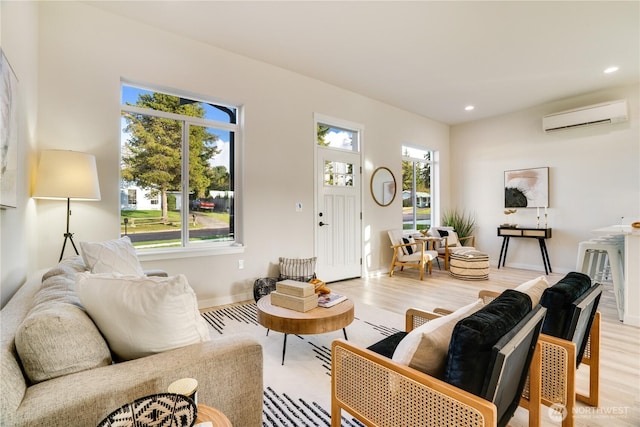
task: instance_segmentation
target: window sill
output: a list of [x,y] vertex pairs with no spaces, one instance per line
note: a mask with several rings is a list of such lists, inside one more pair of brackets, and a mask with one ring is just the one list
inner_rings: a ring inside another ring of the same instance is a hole
[[241,244],[232,244],[234,245],[199,248],[183,248],[157,249],[137,251],[137,256],[140,261],[150,261],[172,259],[190,258],[223,255],[244,253],[246,247]]

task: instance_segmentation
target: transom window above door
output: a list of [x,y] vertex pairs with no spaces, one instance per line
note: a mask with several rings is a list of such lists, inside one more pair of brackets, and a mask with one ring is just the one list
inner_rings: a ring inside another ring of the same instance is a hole
[[319,146],[356,152],[360,151],[359,133],[360,132],[326,124],[318,121],[317,126],[317,143]]

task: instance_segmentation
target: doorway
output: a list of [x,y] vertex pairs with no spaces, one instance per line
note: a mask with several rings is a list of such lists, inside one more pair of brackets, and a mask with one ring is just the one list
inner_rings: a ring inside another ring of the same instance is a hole
[[317,115],[315,119],[316,139],[316,161],[315,248],[317,259],[316,274],[323,280],[329,282],[353,278],[362,276],[362,219],[361,208],[362,198],[361,149],[362,126]]

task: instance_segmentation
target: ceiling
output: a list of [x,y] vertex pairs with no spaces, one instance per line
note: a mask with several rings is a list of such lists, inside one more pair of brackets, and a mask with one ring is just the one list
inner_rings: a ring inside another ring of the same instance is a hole
[[[287,69],[448,124],[457,124],[502,114],[606,88],[636,83],[640,80],[640,1],[533,2],[375,1],[170,1],[89,1],[92,6],[236,53]],[[619,66],[619,71],[606,75],[602,70],[611,66]],[[464,111],[466,105],[475,105],[474,111]]]

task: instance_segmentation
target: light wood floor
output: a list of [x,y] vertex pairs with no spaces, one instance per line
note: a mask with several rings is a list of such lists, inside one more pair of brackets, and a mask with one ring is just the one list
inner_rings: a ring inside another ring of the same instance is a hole
[[[403,315],[408,307],[417,307],[429,310],[439,307],[454,309],[475,301],[479,289],[488,289],[498,291],[515,287],[522,282],[540,276],[542,272],[507,268],[491,268],[489,281],[472,282],[454,279],[445,271],[439,271],[435,265],[432,276],[426,275],[424,280],[420,282],[416,268],[395,272],[391,279],[386,273],[378,277],[356,279],[330,284],[330,288],[355,300]],[[576,426],[600,426],[613,427],[640,426],[640,328],[624,325],[617,320],[614,297],[610,285],[606,285],[599,309],[602,314],[601,343],[601,382],[600,407],[596,409],[578,403],[578,412],[575,417]],[[519,407],[510,425],[514,427],[527,426],[527,411]],[[589,366],[581,366],[578,371],[578,389],[586,392]],[[560,423],[551,421],[543,407],[543,426],[559,426]],[[555,284],[565,274],[552,273],[546,277],[551,284]]]

